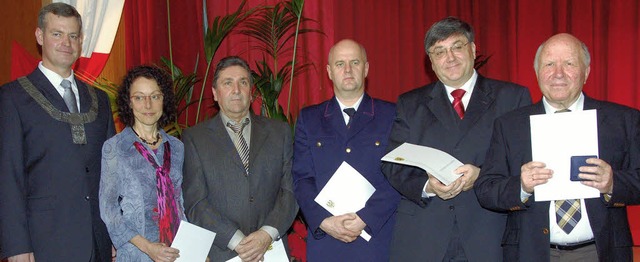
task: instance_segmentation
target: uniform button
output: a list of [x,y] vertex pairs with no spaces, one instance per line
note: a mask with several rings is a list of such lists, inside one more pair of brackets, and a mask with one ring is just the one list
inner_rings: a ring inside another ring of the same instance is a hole
[[85,196],[85,200],[88,201],[90,200],[90,196]]
[[549,233],[549,229],[547,228],[543,228],[543,232],[542,230],[543,234],[548,235]]
[[374,145],[375,143],[375,146],[379,146],[380,144],[380,142],[379,141],[375,141]]
[[322,145],[323,144],[319,141],[316,143],[317,147],[321,147]]
[[351,148],[346,148],[345,152],[346,150],[346,153],[350,153],[351,152]]
[[89,168],[87,167],[85,167],[85,171],[88,173],[89,172]]
[[455,206],[449,206],[449,208],[451,211],[455,210]]
[[254,202],[254,197],[250,197],[249,200],[249,202]]

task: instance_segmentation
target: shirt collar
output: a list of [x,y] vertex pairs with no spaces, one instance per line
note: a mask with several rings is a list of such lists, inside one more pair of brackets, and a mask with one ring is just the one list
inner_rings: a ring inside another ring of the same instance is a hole
[[[231,119],[222,112],[220,112],[222,121],[226,128],[226,124],[229,122],[230,122],[235,125],[235,124],[239,124],[235,121]],[[247,114],[246,116],[242,118],[241,122],[243,122],[246,120],[244,119],[249,119],[249,125],[251,122],[251,118],[248,116],[251,114]]]
[[72,69],[70,76],[66,78],[64,78],[58,74],[51,70],[47,68],[43,65],[42,61],[40,61],[38,65],[38,67],[40,70],[45,76],[49,81],[56,89],[61,88],[60,86],[61,82],[65,79],[69,80],[72,84],[73,87],[75,84],[74,73]]
[[451,92],[457,89],[461,89],[466,91],[463,97],[470,97],[471,93],[472,93],[476,83],[478,76],[478,75],[474,68],[474,71],[472,77],[467,81],[459,88],[453,88],[455,87],[448,86],[443,83],[445,87],[447,94],[448,95],[450,100],[453,100],[453,95],[452,97]]
[[358,108],[363,99],[364,95],[364,92],[359,99],[355,102],[353,106],[349,107],[348,107],[341,102],[340,101],[336,96],[336,100],[338,103],[341,111],[342,111],[346,108],[353,108],[357,111]]
[[[584,94],[582,93],[581,92],[577,100],[571,105],[567,108],[571,111],[582,111],[584,107]],[[542,98],[544,99],[542,99],[546,114],[552,114],[559,110],[561,110],[564,108],[556,108],[551,105],[545,97]]]

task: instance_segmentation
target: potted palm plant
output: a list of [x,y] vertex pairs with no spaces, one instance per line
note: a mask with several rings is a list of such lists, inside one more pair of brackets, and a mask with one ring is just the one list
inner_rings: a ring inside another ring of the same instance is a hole
[[[305,0],[288,0],[290,1],[279,2],[272,6],[268,6],[259,10],[245,20],[240,28],[239,32],[250,37],[255,40],[252,49],[260,51],[263,59],[255,62],[257,69],[252,73],[259,97],[262,99],[261,114],[268,117],[290,122],[290,103],[294,77],[314,65],[309,62],[298,62],[298,35],[311,32],[322,33],[319,29],[301,27],[314,20],[301,16]],[[289,93],[286,112],[278,102],[282,89],[288,84],[288,95]]]

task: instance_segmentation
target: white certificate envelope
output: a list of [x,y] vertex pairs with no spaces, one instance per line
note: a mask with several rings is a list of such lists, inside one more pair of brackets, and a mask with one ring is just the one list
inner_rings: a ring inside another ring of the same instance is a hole
[[[359,172],[346,162],[343,162],[314,200],[333,215],[336,216],[348,213],[354,213],[363,208],[370,197],[372,196],[376,189]],[[363,230],[360,236],[369,241],[371,236]]]
[[440,180],[443,184],[448,185],[454,182],[454,181],[461,176],[453,171],[464,164],[446,152],[434,148],[408,143],[404,143],[384,156],[381,160],[384,161],[418,167]]
[[175,260],[178,262],[188,262],[205,261],[209,252],[215,237],[216,233],[200,227],[183,220],[182,220],[179,227],[171,247],[178,249],[180,257]]
[[[264,262],[286,262],[290,261],[286,252],[283,244],[281,239],[277,240],[279,241],[274,241],[269,247],[266,252],[264,256]],[[233,258],[226,261],[229,262],[242,262],[242,260],[238,257],[240,256],[237,256]]]
[[553,176],[547,183],[534,187],[535,201],[544,201],[570,199],[591,198],[599,197],[599,191],[595,188],[586,186],[577,181],[570,181],[571,156],[598,155],[598,135],[596,110],[587,110],[563,113],[534,115],[530,116],[532,155],[533,161],[539,161],[545,163],[546,167],[554,171]]

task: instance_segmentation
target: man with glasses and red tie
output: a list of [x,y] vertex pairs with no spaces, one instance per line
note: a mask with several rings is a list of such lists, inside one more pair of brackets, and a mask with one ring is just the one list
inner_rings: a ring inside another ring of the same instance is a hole
[[495,119],[505,113],[532,103],[528,89],[515,84],[486,78],[478,74],[473,67],[476,54],[473,29],[469,24],[457,18],[449,17],[435,23],[426,34],[425,47],[438,81],[401,95],[398,100],[395,120],[391,133],[388,152],[406,142],[435,148],[448,153],[463,163],[456,171],[461,177],[447,186],[423,170],[415,167],[384,162],[383,171],[390,182],[403,196],[396,213],[396,223],[391,248],[391,261],[500,261],[502,257],[501,239],[506,219],[505,214],[493,212],[482,208],[477,201],[474,191],[474,184],[482,167],[492,133],[492,126]]

